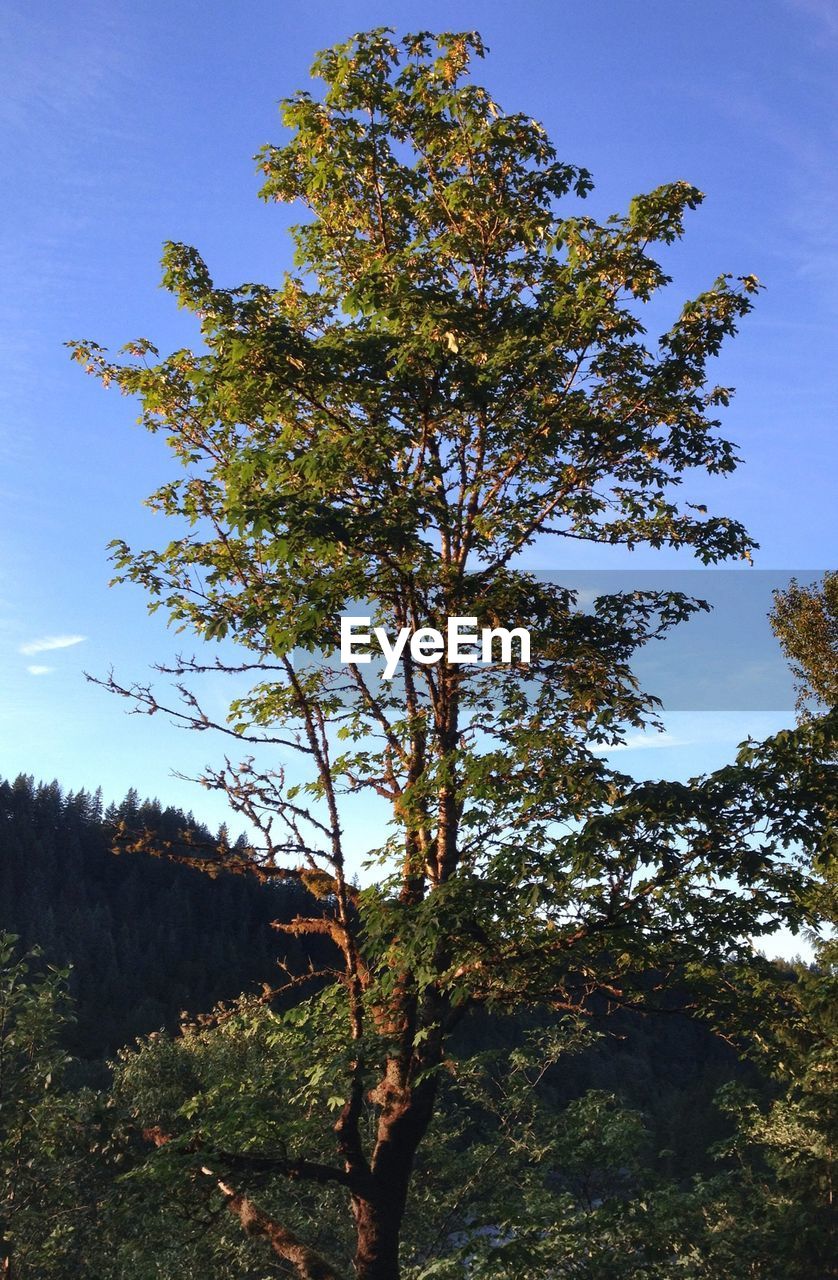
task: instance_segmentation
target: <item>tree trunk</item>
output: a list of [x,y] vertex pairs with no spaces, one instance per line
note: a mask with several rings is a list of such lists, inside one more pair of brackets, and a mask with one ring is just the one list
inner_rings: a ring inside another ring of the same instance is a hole
[[356,1200],[353,1205],[357,1230],[354,1269],[358,1280],[399,1280],[399,1237],[404,1208],[404,1198],[400,1204],[390,1197],[377,1197],[373,1200]]
[[392,1059],[375,1097],[383,1106],[369,1181],[362,1194],[356,1192],[351,1201],[356,1224],[356,1251],[353,1265],[358,1280],[399,1280],[399,1243],[415,1156],[432,1118],[437,1089],[437,1079],[431,1072],[420,1085],[406,1088],[398,1084],[399,1064]]

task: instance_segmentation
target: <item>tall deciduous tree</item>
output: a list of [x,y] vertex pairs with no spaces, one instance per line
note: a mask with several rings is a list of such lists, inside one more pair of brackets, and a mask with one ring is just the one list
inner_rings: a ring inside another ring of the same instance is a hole
[[[656,717],[656,704],[631,677],[632,653],[700,606],[676,593],[610,594],[585,613],[570,592],[515,569],[516,557],[537,540],[687,548],[706,563],[749,556],[752,543],[739,523],[678,497],[684,476],[730,473],[738,460],[714,416],[730,389],[709,384],[706,365],[750,308],[757,280],[722,277],[688,303],[656,344],[645,339],[642,308],[670,281],[652,250],[676,240],[701,193],[681,180],[634,198],[627,213],[601,223],[579,211],[592,183],[587,171],[559,160],[542,126],[524,114],[507,114],[467,74],[484,49],[477,34],[412,35],[398,43],[380,29],[324,52],[314,64],[324,95],[296,94],[282,109],[290,140],[259,155],[266,200],[302,204],[309,216],[294,232],[297,268],[280,286],[218,287],[195,249],[168,244],[163,283],[200,322],[202,346],[163,357],[144,339],[117,362],[91,342],[72,344],[86,369],[141,400],[144,425],[165,434],[183,471],[149,499],[178,529],[166,548],[137,551],[115,544],[119,578],[141,584],[177,626],[223,644],[218,659],[180,657],[170,666],[184,699],[171,705],[150,686],[108,683],[146,709],[254,746],[255,759],[206,770],[205,784],[223,790],[262,838],[250,851],[195,852],[195,860],[299,879],[319,897],[319,910],[282,927],[332,940],[335,981],[310,1002],[295,1064],[242,1150],[225,1150],[221,1130],[179,1110],[149,1131],[159,1145],[193,1149],[199,1174],[219,1188],[231,1212],[303,1278],[344,1274],[277,1206],[258,1202],[266,1170],[325,1189],[348,1213],[357,1277],[390,1280],[399,1274],[399,1238],[415,1156],[431,1121],[449,1033],[471,1006],[543,1002],[578,1011],[596,990],[625,1001],[638,974],[702,966],[724,953],[747,962],[745,937],[800,914],[800,863],[782,847],[821,839],[825,782],[816,739],[751,748],[738,764],[692,784],[638,783],[608,767],[601,750]],[[359,600],[389,633],[463,618],[530,629],[531,664],[427,665],[408,652],[391,682],[366,667],[319,658],[337,648],[341,618]],[[370,795],[371,882],[359,890],[350,875],[344,802]],[[219,670],[251,675],[253,684],[220,723],[203,709],[192,678]]]

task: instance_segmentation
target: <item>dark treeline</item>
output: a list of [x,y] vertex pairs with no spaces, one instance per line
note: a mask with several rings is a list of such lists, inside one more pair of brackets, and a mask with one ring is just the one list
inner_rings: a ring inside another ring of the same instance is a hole
[[68,1048],[82,1059],[102,1060],[136,1037],[158,1028],[175,1029],[181,1012],[197,1013],[277,978],[277,959],[300,968],[305,960],[299,943],[271,928],[271,920],[287,920],[310,905],[309,895],[296,883],[261,885],[251,878],[225,874],[213,879],[190,867],[142,853],[113,854],[114,831],[121,822],[129,830],[147,830],[164,842],[177,841],[185,831],[199,844],[216,844],[227,839],[225,829],[214,835],[191,815],[153,801],[141,801],[132,789],[120,804],[103,807],[100,793],[64,793],[58,783],[40,784],[22,775],[13,782],[0,781],[0,928],[17,934],[25,948],[39,946],[50,963],[71,968],[70,987],[77,1013]]
[[[121,803],[104,808],[99,794],[63,792],[58,783],[36,784],[30,776],[0,783],[0,927],[18,935],[24,948],[39,946],[48,962],[68,967],[76,1015],[66,1047],[81,1060],[100,1063],[137,1037],[160,1028],[175,1030],[182,1012],[206,1012],[219,1002],[276,982],[278,959],[301,972],[321,944],[309,938],[299,942],[270,927],[273,920],[288,920],[311,905],[308,893],[293,881],[265,885],[247,877],[224,874],[212,879],[198,870],[142,853],[113,854],[114,833],[120,827],[148,831],[162,843],[179,841],[185,832],[199,845],[213,846],[228,839],[226,829],[214,834],[190,814],[140,798],[132,789]],[[621,1013],[594,1022],[602,1034],[593,1047],[564,1061],[552,1088],[557,1108],[591,1088],[608,1089],[644,1111],[653,1128],[664,1166],[672,1173],[705,1167],[707,1149],[724,1131],[724,1120],[711,1102],[721,1082],[749,1073],[731,1049],[698,1021],[681,1015],[652,1016]],[[468,1021],[460,1036],[462,1052],[516,1043],[530,1023],[526,1017],[503,1019],[482,1016]]]

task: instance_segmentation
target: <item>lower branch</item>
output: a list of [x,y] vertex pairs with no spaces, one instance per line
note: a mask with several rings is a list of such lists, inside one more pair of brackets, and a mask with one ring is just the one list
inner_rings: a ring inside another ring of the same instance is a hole
[[248,1235],[265,1239],[270,1245],[274,1253],[292,1266],[300,1280],[343,1280],[339,1272],[319,1254],[304,1243],[295,1233],[284,1227],[256,1206],[248,1196],[237,1191],[206,1167],[202,1167],[202,1173],[214,1179],[224,1198],[227,1208],[238,1220]]

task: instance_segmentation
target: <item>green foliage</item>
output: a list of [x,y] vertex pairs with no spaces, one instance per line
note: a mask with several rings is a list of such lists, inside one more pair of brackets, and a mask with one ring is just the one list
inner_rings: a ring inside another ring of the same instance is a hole
[[71,1017],[65,989],[67,972],[44,964],[36,950],[22,956],[15,936],[4,932],[0,936],[0,1254],[5,1274],[24,1280],[61,1280],[83,1252],[84,1229],[89,1223],[95,1164],[90,1157],[89,1135],[93,1132],[95,1104],[89,1094],[70,1095],[62,1085],[70,1059],[59,1041]]
[[[661,1173],[648,1119],[603,1088],[558,1105],[554,1091],[577,1059],[593,1046],[586,1022],[567,1018],[526,1034],[516,1045],[447,1058],[430,1138],[418,1155],[416,1187],[403,1226],[404,1275],[410,1280],[471,1275],[507,1280],[526,1275],[711,1280],[803,1280],[830,1275],[831,1169],[834,1146],[834,970],[823,967],[787,976],[801,1017],[762,1028],[783,1052],[776,1064],[783,1087],[771,1102],[737,1086],[723,1090],[719,1103],[737,1124],[719,1151],[722,1171],[676,1183]],[[15,956],[13,940],[3,939],[2,1135],[5,1242],[21,1280],[162,1280],[210,1274],[228,1280],[287,1274],[223,1212],[223,1199],[207,1185],[207,1171],[235,1178],[266,1207],[329,1254],[349,1251],[344,1188],[303,1177],[305,1161],[328,1152],[318,1117],[342,1073],[335,992],[324,992],[282,1015],[249,998],[184,1027],[177,1038],[156,1034],[120,1054],[109,1099],[67,1092],[60,1079],[67,1057],[55,1046],[65,1018],[62,975]],[[139,1130],[161,1142],[155,1161],[145,1160]]]
[[[436,1115],[427,1142],[418,1153],[415,1188],[403,1226],[402,1247],[406,1280],[460,1280],[464,1273],[494,1280],[557,1276],[711,1280],[810,1280],[829,1272],[832,1213],[824,1158],[834,1137],[811,1112],[811,1092],[789,1064],[789,1086],[769,1104],[738,1084],[722,1090],[718,1104],[735,1125],[717,1153],[718,1167],[707,1174],[674,1180],[662,1173],[647,1117],[603,1089],[589,1090],[568,1103],[557,1104],[552,1090],[592,1042],[590,1027],[566,1019],[524,1037],[518,1047],[482,1051],[446,1060]],[[232,1170],[260,1202],[309,1235],[325,1252],[338,1256],[349,1248],[342,1211],[343,1191],[287,1177],[281,1165],[317,1148],[316,1112],[331,1085],[310,1078],[311,1051],[302,1027],[328,1037],[330,1010],[316,1001],[301,1009],[297,1018],[272,1016],[262,1007],[245,1001],[200,1024],[187,1026],[179,1041],[154,1037],[120,1058],[115,1097],[145,1123],[154,1120],[173,1134],[156,1161],[138,1165],[119,1192],[125,1218],[121,1234],[136,1252],[143,1206],[161,1213],[167,1236],[196,1190],[196,1168],[205,1163]],[[201,1245],[223,1276],[237,1274],[225,1219],[206,1218]],[[305,1095],[306,1110],[283,1109],[283,1132],[266,1130],[262,1107],[295,1090]],[[158,1265],[174,1277],[190,1253],[176,1228]],[[801,1007],[812,1013],[820,1000],[814,975],[799,991]],[[136,1258],[124,1275],[144,1277],[140,1258],[125,1243],[125,1258]],[[809,1094],[806,1125],[800,1124],[801,1089]],[[225,1157],[222,1143],[248,1155]],[[830,1090],[817,1087],[824,1104]],[[190,1212],[201,1215],[197,1197]]]
[[798,710],[811,716],[813,703],[829,709],[838,706],[838,571],[826,572],[820,584],[800,586],[794,578],[785,591],[775,593],[775,604],[771,616],[772,627],[790,663],[798,684]]

